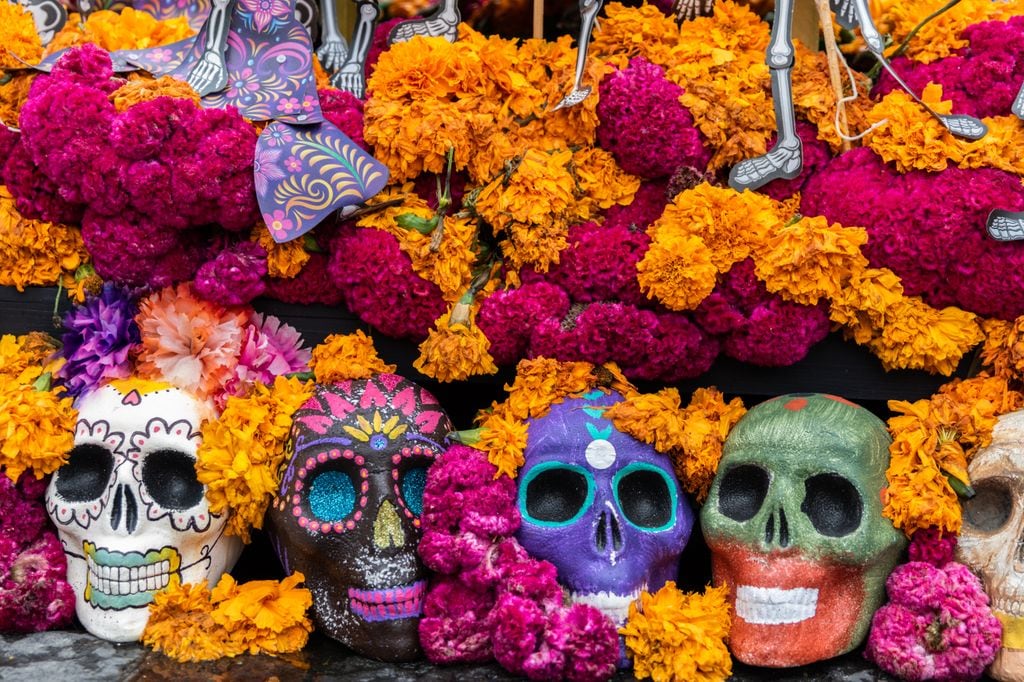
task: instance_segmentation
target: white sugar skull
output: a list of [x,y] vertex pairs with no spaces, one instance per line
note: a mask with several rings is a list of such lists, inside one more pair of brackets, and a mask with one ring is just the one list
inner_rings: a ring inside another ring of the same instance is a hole
[[1024,680],[1024,638],[1021,634],[1024,621],[1024,411],[1017,411],[1000,417],[994,430],[992,443],[978,452],[969,465],[968,471],[976,496],[964,502],[962,527],[956,557],[981,577],[995,614],[1004,625],[1002,648],[988,672],[997,680]]
[[92,634],[111,641],[133,641],[139,639],[149,617],[148,606],[156,593],[172,584],[198,582],[206,578],[212,585],[233,565],[241,550],[239,538],[223,536],[226,517],[210,514],[204,488],[197,479],[195,465],[203,406],[193,395],[164,383],[130,379],[111,382],[79,398],[74,445],[67,462],[54,474],[46,493],[47,510],[58,531],[68,562],[68,580],[75,590],[77,617]]

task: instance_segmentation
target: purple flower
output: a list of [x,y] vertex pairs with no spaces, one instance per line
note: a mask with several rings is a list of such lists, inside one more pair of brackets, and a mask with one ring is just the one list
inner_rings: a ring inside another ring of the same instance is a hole
[[254,93],[259,90],[259,79],[253,69],[246,67],[231,76],[228,82],[227,97],[233,100],[237,99],[244,95],[249,95]]
[[678,100],[684,91],[665,77],[664,70],[641,57],[635,57],[626,69],[611,74],[602,81],[597,109],[598,118],[597,139],[600,146],[613,154],[621,167],[628,172],[648,179],[670,176],[681,166],[691,166],[703,172],[711,157],[690,113]]
[[260,195],[267,195],[271,182],[283,179],[287,176],[278,164],[282,153],[282,149],[276,149],[269,147],[258,147],[254,158],[253,167],[256,191]]
[[107,281],[98,295],[88,297],[82,305],[73,307],[65,316],[62,354],[66,361],[56,373],[70,395],[76,397],[90,391],[107,378],[127,378],[131,370],[130,349],[141,340],[134,318],[137,311],[135,294],[126,288]]

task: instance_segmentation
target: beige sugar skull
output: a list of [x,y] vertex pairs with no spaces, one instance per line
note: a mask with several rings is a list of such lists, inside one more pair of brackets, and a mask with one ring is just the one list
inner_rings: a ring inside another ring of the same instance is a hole
[[956,558],[966,564],[981,577],[995,613],[1003,625],[1003,647],[990,668],[990,675],[999,681],[1024,680],[1024,410],[1001,416],[994,430],[992,444],[976,453],[968,470],[976,495],[964,502],[962,527]]

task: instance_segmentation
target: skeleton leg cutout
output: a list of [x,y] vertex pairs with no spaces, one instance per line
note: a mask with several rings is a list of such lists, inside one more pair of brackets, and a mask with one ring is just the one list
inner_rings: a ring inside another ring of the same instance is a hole
[[582,85],[586,63],[588,48],[593,29],[596,23],[597,16],[603,4],[603,0],[580,0],[579,8],[582,22],[577,44],[578,53],[576,62],[574,82],[572,91],[568,94],[556,105],[553,110],[573,106],[583,101],[591,93],[592,87]]
[[428,17],[402,22],[392,29],[388,39],[388,45],[407,41],[417,35],[432,37],[442,37],[451,42],[455,42],[458,36],[458,25],[462,19],[455,0],[442,0],[437,11]]
[[44,47],[50,43],[57,32],[61,30],[67,21],[67,12],[63,5],[56,0],[19,0],[19,4],[31,15],[37,32]]
[[376,3],[370,0],[361,0],[357,3],[358,15],[356,27],[353,34],[351,48],[347,57],[339,70],[331,78],[331,84],[338,89],[349,92],[358,98],[364,98],[366,87],[365,69],[366,59],[369,52],[379,9]]
[[1000,241],[1014,241],[1024,239],[1024,212],[1012,212],[996,209],[989,214],[986,225],[989,235],[993,238]]
[[212,12],[207,20],[208,31],[202,55],[185,80],[195,90],[200,97],[222,90],[226,87],[228,77],[224,56],[226,51],[230,17],[234,7],[234,0],[214,0]]
[[794,0],[779,0],[776,6],[776,22],[773,28],[767,55],[767,63],[770,69],[772,90],[777,126],[777,141],[774,147],[763,155],[742,161],[732,168],[729,179],[730,186],[739,191],[758,188],[775,179],[792,179],[802,171],[802,142],[797,134],[792,96],[791,75],[795,52],[791,36],[792,14]]
[[338,27],[335,4],[333,0],[320,0],[321,18],[321,44],[317,52],[317,56],[325,70],[332,74],[341,68],[348,54],[348,46]]

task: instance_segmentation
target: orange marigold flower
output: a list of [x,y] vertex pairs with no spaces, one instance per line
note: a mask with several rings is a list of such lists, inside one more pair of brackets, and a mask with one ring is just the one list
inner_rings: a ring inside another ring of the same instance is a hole
[[130,74],[127,82],[108,96],[118,112],[123,112],[133,105],[163,96],[191,100],[197,108],[200,103],[200,97],[185,81],[168,75],[156,79],[139,74]]
[[653,394],[638,394],[605,409],[603,416],[611,421],[617,429],[640,441],[651,444],[659,453],[671,453],[683,446],[683,412],[680,395],[677,388],[667,388]]
[[990,368],[996,375],[1017,378],[1024,376],[1024,316],[1013,321],[1006,321],[995,319],[985,319],[981,324],[985,338],[982,354],[982,361],[985,367]]
[[869,348],[880,358],[885,369],[923,369],[948,376],[954,371],[963,355],[984,339],[974,314],[950,307],[939,310],[931,307],[916,297],[902,299],[892,307],[890,316],[881,330],[879,335],[868,343]]
[[442,382],[461,381],[473,376],[497,373],[497,368],[489,352],[490,342],[479,328],[474,324],[470,305],[461,302],[455,304],[451,310],[436,320],[434,329],[429,332],[427,337],[419,346],[420,355],[413,363],[413,367],[424,375]]
[[91,13],[83,20],[78,14],[70,14],[66,25],[47,46],[46,53],[51,54],[59,50],[85,43],[93,43],[105,50],[142,49],[172,43],[187,38],[195,33],[184,16],[158,20],[148,13],[127,7],[120,11],[100,10]]
[[[933,18],[921,28],[909,44],[905,54],[916,61],[927,63],[952,55],[969,44],[961,35],[967,26],[985,21],[1004,21],[1013,16],[1024,13],[1024,2],[1013,0],[1007,2],[993,3],[986,0],[962,0],[961,2]],[[892,45],[889,52],[895,51],[924,18],[941,9],[946,4],[944,0],[883,0],[878,11],[873,13],[879,26],[891,25]]]
[[216,626],[211,615],[210,593],[206,581],[196,584],[183,584],[175,577],[166,589],[155,594],[149,607],[150,615],[140,640],[143,644],[179,662],[205,661],[238,654],[242,651],[230,642],[227,632]]
[[597,147],[588,146],[575,151],[572,156],[572,166],[575,178],[583,194],[578,211],[581,219],[591,219],[597,217],[601,211],[616,205],[625,205],[631,203],[640,185],[640,178],[627,173],[620,168],[611,153]]
[[[20,3],[5,3],[0,9],[0,42],[3,46],[0,56],[0,68],[17,68],[23,66],[20,60],[33,64],[39,61],[42,56],[42,45],[32,16]],[[13,126],[16,121],[9,121]]]
[[638,679],[670,680],[723,681],[730,677],[732,660],[726,644],[731,628],[731,611],[728,601],[728,586],[707,587],[704,594],[680,592],[673,581],[668,581],[657,593],[642,592],[638,602],[630,604],[626,626],[620,630],[627,650],[633,660],[634,672]]
[[17,128],[21,109],[27,99],[31,85],[37,73],[28,71],[19,73],[7,73],[8,80],[0,84],[0,124]]
[[890,316],[890,312],[898,302],[903,299],[903,289],[900,278],[888,268],[869,268],[852,275],[845,285],[832,293],[829,316],[832,321],[844,326],[847,338],[852,338],[856,343],[864,345],[874,338]]
[[586,362],[561,361],[541,357],[519,361],[516,370],[516,377],[511,386],[505,386],[508,393],[506,403],[509,408],[510,415],[517,419],[538,418],[547,414],[552,405],[576,394],[580,394],[598,385],[594,366]]
[[312,394],[311,384],[278,375],[272,388],[257,382],[247,397],[230,396],[220,418],[204,422],[202,429],[202,441],[197,452],[196,472],[199,481],[208,487],[206,494],[211,513],[229,513],[226,532],[249,542],[251,528],[261,528],[265,511],[277,489],[277,477],[286,455],[286,447],[294,413]]
[[16,209],[14,199],[6,187],[0,185],[0,286],[15,286],[21,292],[28,285],[55,285],[64,273],[73,273],[89,259],[78,228],[23,217]]
[[527,442],[528,428],[526,421],[511,415],[506,409],[495,409],[482,420],[479,441],[472,446],[487,453],[488,459],[497,469],[496,476],[505,475],[514,478],[518,470],[524,463],[524,453]]
[[658,301],[672,310],[692,310],[711,293],[715,286],[718,272],[712,261],[713,253],[699,237],[682,234],[669,229],[661,229],[647,251],[637,264],[638,280],[641,290],[650,298]]
[[73,434],[77,416],[70,397],[61,397],[55,392],[47,390],[37,390],[34,386],[18,383],[16,379],[0,377],[0,465],[10,480],[15,481],[28,469],[38,479],[55,471],[67,460],[67,456],[74,444]]
[[261,223],[253,231],[250,237],[252,241],[258,242],[267,252],[267,271],[269,276],[288,279],[296,277],[311,257],[310,253],[306,250],[302,239],[296,239],[282,243],[276,242],[267,227]]
[[807,305],[815,305],[822,297],[829,298],[836,294],[853,275],[867,269],[868,260],[861,252],[861,246],[867,242],[867,232],[861,228],[849,228],[836,224],[830,225],[824,217],[802,218],[792,225],[780,228],[767,241],[756,256],[755,272],[770,292],[778,293],[788,300]]
[[320,344],[313,349],[310,366],[319,384],[328,384],[353,379],[367,379],[382,373],[394,373],[397,365],[384,363],[377,353],[372,339],[360,329],[353,333],[345,335],[338,334],[330,335]]
[[297,651],[304,647],[313,626],[306,613],[312,604],[312,596],[309,590],[298,586],[304,579],[304,574],[297,572],[281,581],[263,580],[239,584],[229,575],[224,575],[211,594],[212,609],[211,618],[241,650],[252,654],[265,653],[272,655]]

